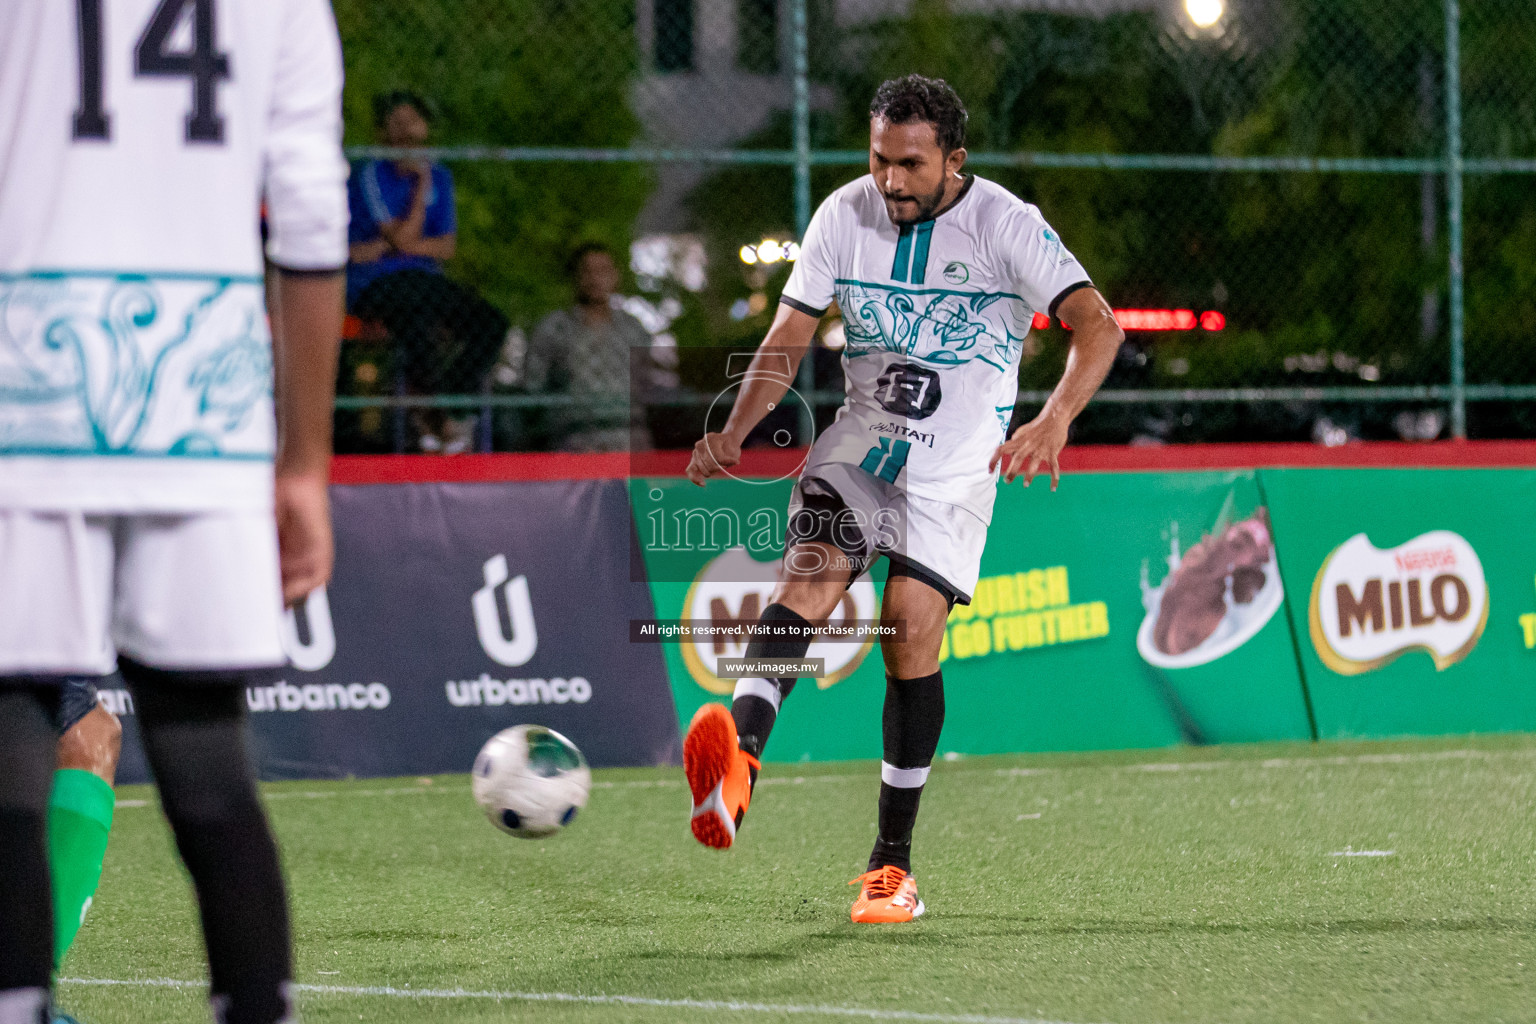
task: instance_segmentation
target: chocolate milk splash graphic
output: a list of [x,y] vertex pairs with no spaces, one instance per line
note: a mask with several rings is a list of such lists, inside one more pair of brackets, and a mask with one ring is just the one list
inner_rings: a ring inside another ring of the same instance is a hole
[[1284,596],[1266,507],[1259,506],[1247,519],[1230,522],[1230,497],[1213,530],[1181,556],[1176,522],[1171,526],[1167,573],[1156,587],[1151,584],[1148,563],[1142,562],[1141,585],[1145,617],[1138,633],[1138,651],[1146,662],[1160,668],[1177,669],[1210,663],[1239,648],[1263,628],[1283,604]]

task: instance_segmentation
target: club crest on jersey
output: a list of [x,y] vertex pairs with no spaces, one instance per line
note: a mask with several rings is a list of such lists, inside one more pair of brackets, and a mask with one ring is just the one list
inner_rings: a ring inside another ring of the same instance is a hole
[[943,273],[944,280],[953,285],[961,285],[967,283],[970,277],[970,270],[964,262],[953,261],[944,266]]

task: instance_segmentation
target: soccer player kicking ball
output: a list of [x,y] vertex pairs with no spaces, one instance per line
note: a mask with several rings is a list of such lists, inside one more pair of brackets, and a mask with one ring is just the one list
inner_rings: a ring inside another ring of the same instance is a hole
[[[6,0],[0,10],[0,362],[0,1024],[46,1024],[55,950],[47,819],[68,680],[122,671],[179,854],[194,884],[209,964],[212,1015],[221,1024],[293,1022],[290,926],[277,850],[246,757],[245,688],[269,681],[282,664],[281,610],[327,580],[333,556],[326,483],[346,253],[346,165],[340,150],[342,59],[328,0]],[[270,336],[257,213],[264,196],[269,215]]]
[[[914,75],[883,83],[870,106],[870,173],[830,194],[813,217],[771,329],[757,352],[723,431],[706,434],[695,446],[687,473],[697,485],[739,463],[743,439],[784,396],[822,315],[835,299],[843,315],[847,341],[843,359],[847,398],[834,424],[816,440],[792,496],[784,566],[747,658],[803,658],[810,644],[806,631],[825,622],[850,584],[880,555],[889,560],[881,623],[904,624],[904,636],[881,642],[889,682],[884,703],[879,832],[851,914],[854,922],[906,922],[924,913],[910,865],[912,830],[945,715],[939,654],[948,612],[956,602],[968,603],[977,579],[999,471],[1005,482],[1048,466],[1054,491],[1069,426],[1100,385],[1124,337],[1106,303],[1038,210],[992,182],[964,173],[966,110],[947,83]],[[706,846],[729,848],[749,805],[765,742],[795,678],[747,678],[737,684],[731,709],[708,703],[694,718],[684,743],[684,766],[693,795],[692,832]],[[1065,373],[1040,414],[1009,436],[1023,342],[1038,310],[1075,328]]]

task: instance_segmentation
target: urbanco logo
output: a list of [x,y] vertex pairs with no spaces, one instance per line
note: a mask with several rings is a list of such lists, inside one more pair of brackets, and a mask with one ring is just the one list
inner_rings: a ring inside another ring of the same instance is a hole
[[[778,577],[780,561],[758,562],[742,547],[734,547],[711,560],[699,572],[685,597],[682,619],[707,621],[718,627],[739,624],[744,627],[757,621],[763,609],[767,606]],[[719,658],[744,658],[747,644],[745,635],[739,638],[717,637],[684,640],[680,649],[691,676],[704,690],[720,695],[733,693],[737,681],[721,678],[715,673]],[[823,690],[848,677],[857,669],[873,646],[872,638],[859,643],[819,640],[812,643],[805,657],[824,659],[826,675],[815,682]],[[867,577],[860,577],[848,588],[829,625],[877,619],[875,588]]]
[[[293,666],[301,671],[312,672],[325,668],[332,660],[336,652],[336,640],[326,588],[322,586],[308,594],[305,600],[285,613],[282,630],[282,642],[285,652]],[[299,627],[299,616],[302,616],[305,628],[302,633]],[[303,632],[308,634],[307,642],[303,637]]]
[[1326,558],[1315,579],[1309,607],[1310,635],[1320,659],[1332,670],[1348,676],[1380,669],[1407,651],[1420,650],[1430,654],[1438,671],[1463,660],[1477,645],[1489,617],[1489,594],[1481,562],[1472,546],[1457,533],[1438,529],[1421,535],[1386,551],[1375,547],[1364,532],[1349,538]]
[[[497,554],[486,561],[483,566],[485,585],[473,594],[472,607],[479,641],[487,656],[500,665],[516,667],[526,664],[536,653],[538,641],[535,620],[526,576],[520,575],[509,580],[509,571],[505,555]],[[497,598],[498,589],[505,594],[511,629],[511,636],[505,634]]]

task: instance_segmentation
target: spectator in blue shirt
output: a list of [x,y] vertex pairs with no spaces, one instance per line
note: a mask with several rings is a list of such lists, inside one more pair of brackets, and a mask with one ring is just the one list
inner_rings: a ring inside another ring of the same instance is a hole
[[[452,177],[447,168],[424,159],[368,160],[355,166],[349,183],[350,227],[350,264],[348,270],[348,303],[353,305],[366,286],[386,274],[409,269],[440,273],[444,262],[452,258],[456,245],[456,216]],[[381,98],[377,105],[380,142],[391,147],[410,149],[424,147],[431,127],[424,100],[409,92],[393,92]]]
[[[396,395],[480,394],[508,329],[507,317],[471,289],[445,276],[443,266],[456,250],[456,221],[452,178],[446,169],[425,159],[365,161],[354,167],[349,187],[351,215],[348,309],[369,327],[365,336],[387,342],[383,384]],[[423,99],[407,91],[383,95],[376,104],[381,143],[406,150],[424,147],[431,127]],[[392,446],[395,450],[445,451],[442,440],[450,427],[442,410],[416,409],[408,416],[399,408],[393,415]]]

